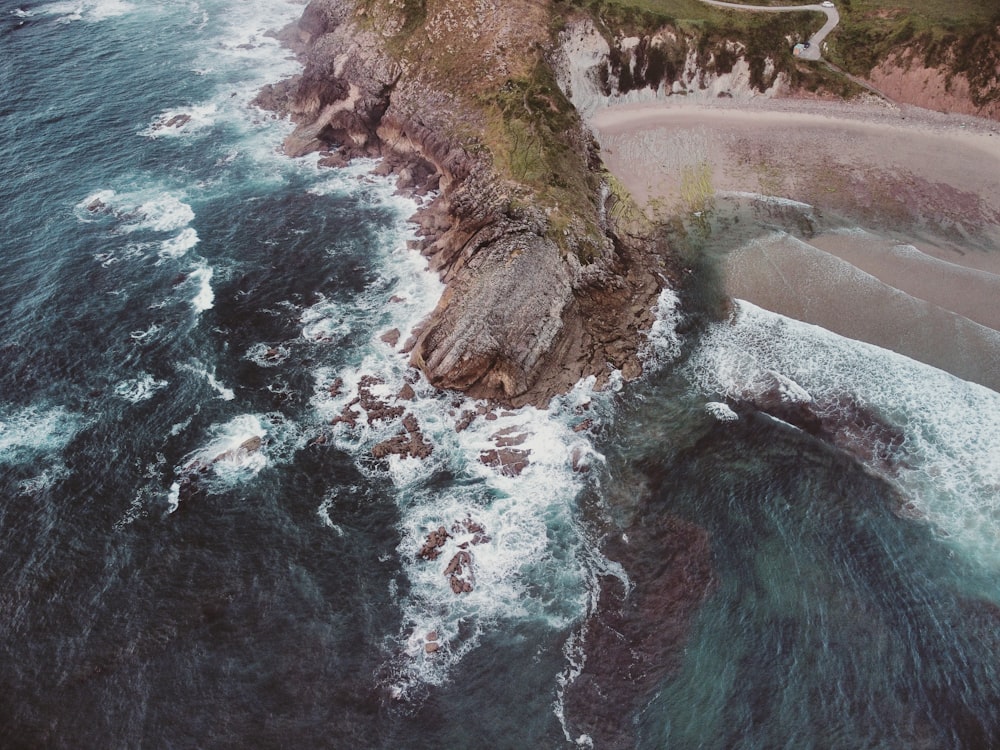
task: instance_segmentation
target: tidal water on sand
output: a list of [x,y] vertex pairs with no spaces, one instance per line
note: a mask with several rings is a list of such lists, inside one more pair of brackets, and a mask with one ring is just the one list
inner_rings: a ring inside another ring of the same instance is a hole
[[[595,392],[586,381],[545,409],[504,410],[435,391],[410,368],[403,350],[409,330],[436,305],[442,286],[407,244],[419,199],[404,198],[365,161],[337,171],[282,156],[279,147],[290,126],[250,104],[260,86],[296,72],[297,64],[269,33],[297,18],[303,5],[269,0],[0,2],[0,125],[2,248],[0,282],[0,747],[152,747],[656,747],[977,748],[1000,744],[1000,586],[1000,394],[910,360],[740,303],[729,322],[700,324],[664,294],[643,380]],[[591,649],[616,622],[635,638],[624,649]],[[420,445],[424,458],[383,455],[394,439]],[[598,617],[613,591],[625,592],[620,621]],[[607,662],[640,663],[651,668],[621,677]]]

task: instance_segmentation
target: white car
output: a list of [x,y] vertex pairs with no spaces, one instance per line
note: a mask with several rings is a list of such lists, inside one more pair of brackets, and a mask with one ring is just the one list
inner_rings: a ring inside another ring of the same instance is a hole
[[830,0],[824,0],[821,4],[822,7],[831,8],[835,7],[834,3]]

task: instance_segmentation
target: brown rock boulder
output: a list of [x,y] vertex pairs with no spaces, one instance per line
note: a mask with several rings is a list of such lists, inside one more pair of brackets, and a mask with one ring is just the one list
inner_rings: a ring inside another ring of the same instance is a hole
[[505,476],[515,476],[520,475],[530,462],[528,458],[531,452],[515,448],[501,448],[485,451],[480,454],[481,463],[496,469]]

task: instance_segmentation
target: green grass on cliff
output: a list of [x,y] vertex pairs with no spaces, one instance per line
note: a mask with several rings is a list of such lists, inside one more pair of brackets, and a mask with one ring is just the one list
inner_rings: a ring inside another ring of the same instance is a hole
[[[925,65],[944,68],[953,74],[961,73],[969,77],[974,101],[980,102],[1000,98],[1000,91],[991,81],[992,73],[1000,63],[1000,3],[996,0],[835,0],[842,22],[828,39],[828,58],[853,74],[864,76],[896,50],[911,48]],[[746,39],[753,54],[774,41],[767,28],[776,23],[774,16],[716,9],[697,0],[589,0],[591,8],[622,19],[636,27],[665,21],[685,30],[707,32],[723,30],[725,34]],[[780,49],[774,56],[780,69],[799,72],[800,79],[791,83],[808,88],[824,87],[842,94],[848,90],[829,77],[807,73],[808,66],[791,62]],[[754,0],[753,4],[784,5],[801,4],[801,0]],[[808,34],[816,30],[823,21],[817,14],[810,14]]]
[[[559,88],[549,65],[539,56],[527,75],[509,78],[495,93],[482,96],[479,103],[488,114],[488,126],[481,138],[493,157],[495,166],[504,177],[531,189],[533,196],[548,212],[552,239],[566,250],[573,250],[584,263],[596,258],[598,229],[596,223],[599,177],[585,159],[586,144],[580,142],[581,132],[578,113]],[[565,245],[569,233],[579,245],[570,248]]]
[[1000,99],[1000,88],[996,85],[994,72],[1000,67],[1000,6],[993,0],[840,0],[841,25],[830,38],[829,58],[850,72],[864,76],[894,53],[906,50],[925,66],[942,68],[951,74],[964,74],[969,81],[973,102],[979,105]]

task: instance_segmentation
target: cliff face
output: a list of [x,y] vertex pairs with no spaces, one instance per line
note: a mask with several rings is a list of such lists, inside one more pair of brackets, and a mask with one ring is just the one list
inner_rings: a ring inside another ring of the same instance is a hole
[[985,55],[977,72],[979,80],[972,82],[967,73],[954,71],[945,65],[932,66],[926,64],[920,50],[908,47],[892,53],[887,59],[871,70],[867,77],[878,88],[895,101],[943,112],[959,113],[1000,120],[1000,27],[997,28],[993,59]]
[[[383,157],[384,169],[398,173],[401,186],[440,191],[416,216],[423,239],[419,246],[448,287],[436,308],[409,340],[411,359],[434,385],[511,405],[542,404],[589,374],[603,382],[615,367],[631,378],[640,372],[637,354],[658,293],[671,275],[654,243],[618,230],[609,219],[607,191],[568,189],[572,176],[597,187],[602,179],[595,145],[569,105],[561,106],[559,91],[537,86],[523,91],[525,113],[514,119],[490,102],[491,91],[515,92],[510,98],[520,105],[519,83],[545,62],[547,26],[536,19],[542,6],[527,0],[508,1],[473,17],[474,30],[453,29],[470,18],[456,0],[432,0],[419,4],[355,4],[350,0],[312,0],[296,27],[283,31],[284,40],[301,54],[306,67],[301,75],[261,92],[260,105],[288,113],[299,126],[284,145],[290,156],[336,147],[325,159],[331,165],[359,155]],[[523,164],[484,135],[499,127],[515,141],[523,131],[530,147]],[[549,166],[559,148],[559,159],[577,159],[561,171]],[[538,123],[539,112],[548,118],[545,131]]]
[[561,33],[557,68],[560,84],[578,110],[585,116],[597,109],[615,104],[661,100],[670,97],[682,97],[688,100],[727,98],[744,99],[779,96],[788,90],[788,76],[776,70],[772,60],[765,58],[754,64],[748,59],[746,46],[736,41],[722,40],[716,49],[703,49],[700,40],[668,27],[640,36],[619,35],[610,40],[600,32],[590,19],[580,19],[568,24]]

